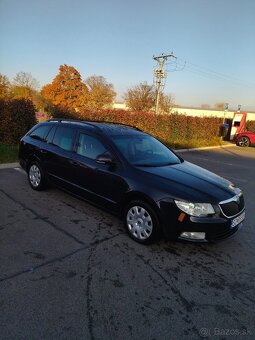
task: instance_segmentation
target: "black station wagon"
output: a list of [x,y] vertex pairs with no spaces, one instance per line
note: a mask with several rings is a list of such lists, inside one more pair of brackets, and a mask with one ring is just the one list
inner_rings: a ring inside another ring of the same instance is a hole
[[173,239],[178,238],[197,241],[214,241],[226,238],[235,233],[241,226],[245,216],[244,198],[241,190],[228,181],[204,169],[184,160],[158,140],[136,128],[111,123],[65,120],[67,119],[54,119],[41,123],[31,129],[20,141],[19,157],[21,166],[27,171],[29,183],[34,190],[42,190],[47,183],[51,183],[90,202],[122,217],[129,235],[138,242],[146,244],[156,240],[161,233]]

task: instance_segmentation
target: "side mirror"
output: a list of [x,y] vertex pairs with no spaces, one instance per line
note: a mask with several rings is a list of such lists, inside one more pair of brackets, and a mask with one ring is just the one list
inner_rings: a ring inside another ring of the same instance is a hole
[[105,155],[100,155],[96,158],[96,162],[100,164],[105,164],[110,165],[114,164],[114,161],[111,155],[109,154],[103,154]]

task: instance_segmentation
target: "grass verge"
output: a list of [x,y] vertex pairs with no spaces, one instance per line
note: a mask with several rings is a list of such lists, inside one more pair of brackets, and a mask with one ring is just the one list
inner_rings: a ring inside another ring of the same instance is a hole
[[18,145],[10,145],[0,144],[0,164],[4,163],[8,163],[17,162],[18,160]]

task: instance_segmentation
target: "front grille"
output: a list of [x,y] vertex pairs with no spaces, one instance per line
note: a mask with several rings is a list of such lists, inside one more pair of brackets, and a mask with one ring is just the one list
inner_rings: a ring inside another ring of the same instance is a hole
[[241,194],[234,196],[232,199],[225,201],[219,203],[219,205],[223,214],[227,217],[231,217],[236,215],[244,209],[244,199],[242,194]]

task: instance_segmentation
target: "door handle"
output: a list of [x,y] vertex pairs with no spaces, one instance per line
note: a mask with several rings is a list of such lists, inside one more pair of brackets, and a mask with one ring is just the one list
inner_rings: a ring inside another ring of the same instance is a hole
[[69,163],[73,165],[74,166],[79,166],[79,162],[71,160],[69,160]]
[[40,152],[46,154],[47,152],[47,150],[41,149],[40,148]]

